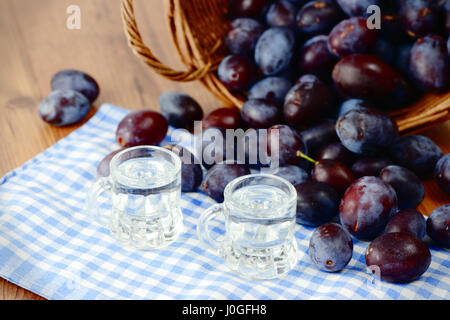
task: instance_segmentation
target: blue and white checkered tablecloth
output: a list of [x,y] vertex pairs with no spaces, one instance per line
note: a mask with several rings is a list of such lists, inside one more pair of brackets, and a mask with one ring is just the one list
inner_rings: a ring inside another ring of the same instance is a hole
[[0,179],[0,276],[18,285],[49,299],[401,299],[450,299],[450,251],[432,247],[432,263],[427,272],[418,280],[412,283],[399,285],[377,280],[373,285],[365,266],[364,253],[368,244],[355,240],[353,259],[341,273],[326,273],[318,270],[311,264],[307,251],[310,235],[314,229],[296,226],[296,235],[300,254],[298,264],[284,279],[258,282],[245,280],[228,271],[221,259],[199,241],[196,235],[196,224],[202,212],[214,202],[202,192],[182,194],[182,204],[185,226],[185,231],[176,242],[164,250],[152,251],[129,251],[122,249],[108,231],[87,217],[84,207],[86,192],[95,179],[97,163],[107,154],[118,148],[114,139],[116,125],[128,111],[106,103],[86,124],[25,164]]

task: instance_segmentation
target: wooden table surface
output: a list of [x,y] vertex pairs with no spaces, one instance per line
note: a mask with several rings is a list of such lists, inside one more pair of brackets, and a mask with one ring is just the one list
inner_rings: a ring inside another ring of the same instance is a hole
[[[79,125],[62,128],[55,128],[48,125],[39,118],[36,105],[50,92],[50,80],[53,74],[62,69],[73,68],[87,71],[97,80],[101,88],[101,93],[95,104],[96,109],[103,103],[108,102],[131,109],[151,108],[158,109],[158,96],[163,92],[169,90],[183,90],[198,100],[206,112],[221,106],[220,102],[198,83],[175,83],[164,79],[150,70],[134,56],[128,47],[123,32],[120,12],[119,1],[106,0],[0,0],[0,59],[1,63],[0,76],[0,135],[2,139],[0,155],[0,176],[17,167],[52,145],[57,141],[76,129]],[[184,69],[171,42],[166,17],[167,11],[164,0],[136,0],[137,20],[144,39],[158,57],[168,65],[180,69]],[[436,207],[450,200],[436,185],[433,181],[426,181],[426,198],[418,208],[422,213],[428,214]],[[0,299],[42,299],[42,298],[9,282],[0,278]],[[445,153],[450,152],[450,121],[423,132],[439,144]],[[70,30],[66,27],[67,7],[73,4],[79,5],[81,12],[81,30]]]

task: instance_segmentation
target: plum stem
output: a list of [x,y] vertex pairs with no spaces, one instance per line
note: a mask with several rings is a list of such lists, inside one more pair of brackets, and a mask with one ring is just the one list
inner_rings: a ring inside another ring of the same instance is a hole
[[315,165],[317,165],[319,162],[309,157],[300,151],[297,151],[296,156],[305,159],[310,162],[314,164]]

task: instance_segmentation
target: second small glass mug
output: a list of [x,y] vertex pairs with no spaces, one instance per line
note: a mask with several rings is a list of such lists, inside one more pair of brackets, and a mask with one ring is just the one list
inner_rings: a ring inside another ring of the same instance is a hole
[[[233,180],[225,187],[223,204],[216,204],[207,209],[201,217],[197,227],[198,237],[216,250],[225,261],[229,268],[245,278],[255,280],[279,278],[287,274],[298,262],[298,251],[294,231],[296,212],[296,200],[297,196],[295,188],[286,180],[273,175],[265,174],[251,174]],[[222,240],[212,239],[207,224],[219,214],[223,215],[225,219],[225,234]]]
[[[89,213],[95,216],[97,221],[109,228],[125,247],[145,250],[161,248],[166,246],[175,241],[183,228],[183,220],[180,207],[181,185],[181,160],[177,155],[166,149],[153,146],[139,146],[126,149],[116,154],[110,162],[110,175],[105,178],[99,178],[90,191],[87,198],[87,208]],[[99,208],[98,201],[99,196],[106,191],[111,193],[112,211]]]

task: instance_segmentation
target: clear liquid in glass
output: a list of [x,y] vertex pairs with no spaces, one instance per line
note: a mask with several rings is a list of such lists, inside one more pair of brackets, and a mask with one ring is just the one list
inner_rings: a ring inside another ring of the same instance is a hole
[[179,207],[179,201],[181,192],[179,175],[174,165],[169,161],[163,158],[142,157],[127,160],[119,164],[116,176],[117,177],[112,189],[112,213],[110,225],[112,231],[124,245],[139,249],[152,249],[164,247],[173,242],[181,232],[183,227],[181,211]]
[[225,207],[227,223],[226,238],[220,253],[231,269],[249,279],[271,279],[287,274],[297,262],[297,244],[294,236],[295,214],[295,205],[286,207],[286,193],[281,189],[273,186],[261,185],[248,185],[234,191],[229,202]]

